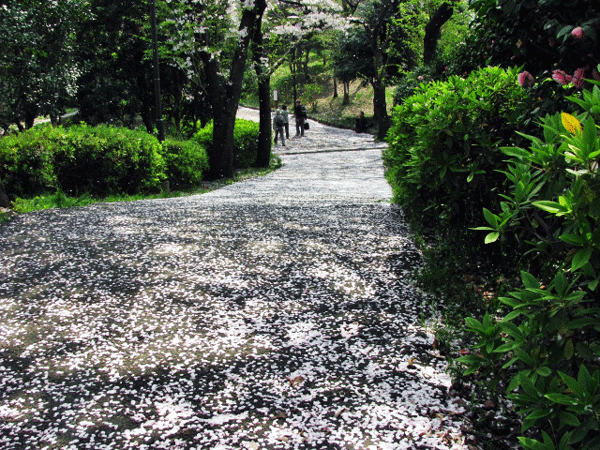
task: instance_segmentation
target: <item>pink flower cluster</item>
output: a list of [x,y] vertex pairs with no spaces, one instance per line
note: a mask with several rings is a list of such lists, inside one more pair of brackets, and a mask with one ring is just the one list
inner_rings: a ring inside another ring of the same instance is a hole
[[571,35],[576,39],[581,39],[583,36],[583,31],[582,27],[576,27],[571,31]]
[[561,85],[566,85],[572,83],[576,87],[580,89],[583,87],[586,68],[578,68],[572,76],[561,70],[554,70],[552,77],[555,81]]
[[527,71],[522,71],[518,76],[518,82],[521,87],[532,87],[534,83],[534,79],[532,75]]
[[552,77],[555,81],[561,85],[565,85],[570,83],[572,79],[572,77],[565,72],[561,70],[554,70],[553,73]]

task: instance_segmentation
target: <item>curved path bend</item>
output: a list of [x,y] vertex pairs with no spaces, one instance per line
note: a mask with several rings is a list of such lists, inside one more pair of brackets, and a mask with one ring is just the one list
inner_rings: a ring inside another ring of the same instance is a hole
[[[467,449],[460,431],[463,408],[447,393],[450,383],[443,360],[435,355],[431,336],[418,325],[422,299],[408,276],[420,259],[398,209],[389,204],[391,191],[382,174],[381,147],[369,136],[312,123],[304,138],[289,140],[286,147],[278,147],[284,167],[266,176],[245,181],[199,196],[42,211],[21,216],[0,225],[0,447],[6,450],[53,448],[88,449]],[[240,116],[253,118],[253,111],[241,110]]]

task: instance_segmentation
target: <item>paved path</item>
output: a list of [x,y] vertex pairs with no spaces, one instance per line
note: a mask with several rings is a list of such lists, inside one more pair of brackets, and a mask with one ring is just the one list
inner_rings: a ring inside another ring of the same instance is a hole
[[28,213],[0,226],[0,448],[11,450],[47,448],[96,449],[466,449],[460,431],[463,409],[446,394],[450,381],[432,347],[432,337],[417,325],[422,300],[408,276],[419,259],[399,211],[388,203],[392,192],[383,177],[381,149],[312,153],[317,150],[381,147],[368,136],[312,124],[311,131],[281,152],[284,167],[264,177],[241,182],[201,196]]

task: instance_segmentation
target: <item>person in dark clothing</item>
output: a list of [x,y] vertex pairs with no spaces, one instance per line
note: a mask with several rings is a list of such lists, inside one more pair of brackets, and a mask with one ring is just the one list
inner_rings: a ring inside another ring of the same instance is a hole
[[286,138],[289,139],[289,112],[287,108],[287,105],[283,105],[282,108],[282,116],[284,120],[284,127]]
[[367,131],[369,127],[369,124],[365,116],[363,111],[361,111],[356,121],[355,129],[357,133],[362,133]]
[[281,138],[282,146],[285,146],[284,125],[284,119],[280,109],[277,109],[273,121],[273,127],[275,131],[274,143],[277,145],[278,137],[279,135]]
[[297,100],[295,105],[294,112],[295,119],[296,123],[296,136],[304,136],[305,122],[307,118],[307,114],[306,107],[301,104],[300,100]]

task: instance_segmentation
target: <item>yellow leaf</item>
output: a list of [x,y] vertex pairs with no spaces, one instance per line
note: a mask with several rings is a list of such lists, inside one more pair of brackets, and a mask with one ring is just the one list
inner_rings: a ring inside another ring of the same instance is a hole
[[563,112],[561,115],[561,119],[564,126],[571,134],[575,134],[577,132],[581,132],[582,128],[581,124],[577,118],[572,115],[568,113]]

